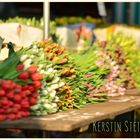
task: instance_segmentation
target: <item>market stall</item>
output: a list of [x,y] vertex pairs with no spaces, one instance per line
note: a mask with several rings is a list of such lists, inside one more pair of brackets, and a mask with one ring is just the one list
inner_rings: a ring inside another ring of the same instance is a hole
[[[125,113],[135,111],[140,108],[140,81],[139,83],[140,61],[139,57],[140,55],[139,43],[125,31],[121,32],[120,26],[110,26],[106,28],[97,29],[90,26],[91,24],[80,23],[72,25],[68,25],[61,27],[57,27],[57,23],[53,21],[49,23],[49,5],[46,1],[44,5],[45,19],[43,23],[42,20],[15,18],[17,23],[3,23],[6,22],[11,22],[11,20],[1,21],[0,44],[0,55],[2,56],[0,60],[0,129],[8,129],[39,130],[43,131],[44,137],[47,137],[47,132],[74,132],[72,131],[82,132],[86,131],[92,123],[112,118]],[[8,26],[9,36],[2,29]],[[11,38],[10,33],[11,29],[13,34],[15,38]],[[105,35],[100,37],[100,30]],[[64,28],[63,37],[62,34],[62,30],[58,30]],[[25,35],[30,31],[29,37]],[[27,27],[31,22],[32,27]],[[89,16],[86,20],[92,20]],[[35,34],[37,36],[31,36],[31,34]],[[23,22],[28,25],[22,25]],[[81,17],[79,21],[83,21]],[[45,30],[41,30],[43,26]],[[43,31],[44,35],[45,39],[43,39]],[[67,41],[63,39],[67,37]],[[68,46],[68,40],[70,41]],[[58,23],[59,19],[56,20]]]

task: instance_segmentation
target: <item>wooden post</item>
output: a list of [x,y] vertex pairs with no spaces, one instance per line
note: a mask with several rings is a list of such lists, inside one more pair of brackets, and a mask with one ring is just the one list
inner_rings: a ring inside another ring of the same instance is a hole
[[43,6],[44,20],[44,39],[48,38],[49,36],[49,27],[50,13],[50,3],[46,0],[45,0]]

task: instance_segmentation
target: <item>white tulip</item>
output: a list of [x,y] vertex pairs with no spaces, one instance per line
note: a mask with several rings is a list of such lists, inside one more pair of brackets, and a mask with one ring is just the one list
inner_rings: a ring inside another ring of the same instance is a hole
[[39,111],[35,113],[37,114],[35,115],[40,116],[41,114],[41,112]]
[[53,79],[52,83],[56,83],[61,79],[59,77],[55,77],[57,78]]
[[57,84],[53,84],[52,86],[51,84],[51,89],[54,89],[52,90],[59,88],[59,85]]
[[59,87],[61,87],[65,85],[65,83],[64,82],[60,82],[59,85]]
[[33,53],[38,53],[40,51],[37,49],[33,49],[33,51],[32,49]]
[[49,92],[53,90],[51,87],[47,87],[47,91]]
[[45,95],[47,95],[49,92],[46,90],[44,90],[43,93]]
[[57,72],[57,70],[54,70],[53,73]]
[[23,64],[25,65],[24,69],[26,69],[30,67],[32,65],[28,64]]
[[38,48],[35,44],[33,47],[33,49],[37,49]]
[[38,105],[33,105],[35,106],[31,106],[32,111],[33,110],[35,110],[39,109],[40,106]]
[[58,102],[59,101],[59,97],[57,96],[55,96],[54,102]]
[[57,108],[54,108],[50,110],[50,113],[54,113],[57,112]]
[[43,74],[46,72],[43,70],[41,70],[40,73]]
[[25,69],[29,68],[31,64],[32,60],[31,59],[27,59],[26,62],[25,60],[23,64],[25,65]]
[[53,107],[49,104],[45,104],[42,106],[48,109],[52,108]]
[[45,104],[47,104],[51,101],[47,99],[46,99],[44,103]]
[[54,89],[49,95],[53,98],[56,96],[56,91]]
[[49,68],[47,71],[48,74],[50,74],[55,70],[53,68]]
[[22,55],[20,59],[21,62],[25,61],[28,57],[28,55]]
[[43,103],[45,102],[45,99],[40,99],[40,102]]
[[52,103],[52,108],[56,108],[57,106],[57,104],[56,103]]

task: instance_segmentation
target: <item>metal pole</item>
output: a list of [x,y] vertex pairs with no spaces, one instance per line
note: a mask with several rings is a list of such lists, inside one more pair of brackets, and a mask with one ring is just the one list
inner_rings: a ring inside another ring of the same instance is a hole
[[107,18],[107,14],[105,6],[105,3],[103,2],[97,2],[97,5],[99,14],[102,18],[104,23],[107,23],[107,19],[105,18]]
[[43,6],[44,20],[44,39],[48,38],[49,36],[49,27],[50,13],[50,2],[49,4],[48,0],[45,0]]

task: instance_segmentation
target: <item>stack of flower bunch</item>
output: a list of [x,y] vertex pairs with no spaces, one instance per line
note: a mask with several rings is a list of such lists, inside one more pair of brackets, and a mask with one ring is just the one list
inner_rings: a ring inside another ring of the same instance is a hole
[[[125,93],[125,89],[123,83],[123,81],[119,78],[120,70],[119,70],[120,68],[116,61],[110,56],[109,55],[108,51],[105,49],[106,43],[107,42],[95,42],[95,43],[91,48],[87,48],[87,51],[83,50],[84,52],[85,53],[81,52],[78,54],[76,53],[71,53],[71,55],[73,54],[73,57],[72,57],[74,60],[86,74],[85,76],[89,78],[90,78],[90,82],[86,82],[85,84],[88,89],[92,89],[88,91],[93,91],[88,95],[95,97],[93,96],[100,95],[104,95],[104,94],[108,96],[122,95]],[[79,57],[76,57],[77,56]],[[91,85],[93,86],[90,86]]]
[[[126,75],[125,71],[122,70],[120,66],[119,62],[117,62],[120,61],[122,61],[121,64],[122,63],[123,63],[120,56],[118,56],[118,52],[114,51],[111,45],[109,44],[110,42],[106,43],[108,42],[101,42],[100,45],[99,52],[100,58],[97,62],[98,65],[102,67],[102,65],[107,64],[109,67],[110,71],[107,76],[106,76],[104,80],[106,84],[105,86],[108,94],[108,96],[113,96],[122,95],[124,94],[126,89],[125,90],[125,86],[124,84],[126,79]],[[125,69],[126,69],[126,66],[122,67]],[[120,77],[120,76],[124,76],[125,77]],[[119,60],[117,61],[116,59],[117,59]]]
[[[37,105],[32,106],[32,110],[33,114],[40,115],[55,112],[59,110],[64,110],[69,109],[78,108],[85,104],[90,103],[101,102],[106,100],[106,97],[105,92],[102,85],[103,85],[103,76],[107,73],[106,69],[101,69],[95,65],[90,65],[89,64],[90,70],[88,71],[86,65],[84,69],[84,70],[74,61],[73,60],[69,53],[62,47],[57,44],[50,41],[51,40],[47,40],[35,44],[28,50],[27,48],[26,53],[29,56],[35,64],[39,66],[39,71],[43,74],[44,80],[43,85],[47,85],[40,90],[40,98],[39,96]],[[88,65],[92,60],[96,61],[95,57],[92,59],[87,59],[88,61]],[[83,54],[84,60],[88,55],[90,51],[84,55]],[[33,54],[32,53],[33,50],[36,51],[37,55]],[[90,71],[94,71],[92,76],[90,76]],[[83,62],[82,58],[81,56],[79,60]],[[40,104],[44,102],[44,106]],[[89,57],[91,58],[95,53]],[[55,105],[55,108],[53,108],[53,105]],[[97,79],[93,79],[93,78],[93,77]],[[45,57],[46,59],[43,58]],[[83,66],[84,68],[84,63]],[[43,68],[45,67],[46,69]],[[95,71],[98,70],[97,72]],[[50,78],[47,77],[52,77]]]
[[97,44],[92,47],[89,48],[89,46],[85,51],[85,49],[82,51],[78,53],[79,52],[69,52],[69,57],[77,66],[79,70],[79,74],[81,75],[80,81],[80,85],[84,87],[84,90],[86,93],[87,98],[88,102],[94,103],[95,102],[105,101],[106,99],[106,91],[104,79],[107,74],[109,73],[109,69],[108,65],[103,65],[102,67],[96,62],[98,61],[100,57],[98,51],[99,45]]
[[[96,67],[96,63],[93,67],[87,65],[85,68],[85,72],[82,68],[82,63],[80,67],[74,60],[70,58],[69,53],[62,47],[57,44],[50,41],[50,40],[46,40],[41,42],[34,42],[30,47],[23,48],[15,53],[12,47],[14,46],[10,43],[8,44],[9,52],[9,57],[5,60],[0,63],[0,80],[0,94],[1,98],[0,103],[1,108],[0,112],[0,116],[1,120],[8,119],[16,119],[27,116],[32,115],[44,115],[52,113],[56,113],[57,111],[78,108],[88,103],[93,103],[105,101],[106,97],[105,93],[102,88],[104,75],[106,75],[106,70],[101,69]],[[95,57],[92,59],[88,59],[88,64],[95,59]],[[83,55],[84,59],[90,51],[88,53]],[[89,71],[86,70],[90,67]],[[98,71],[96,73],[96,68]],[[92,78],[96,78],[96,80]]]
[[[111,71],[110,72],[105,79],[106,84],[106,88],[109,96],[122,95],[125,93],[126,89],[131,89],[136,87],[135,82],[132,77],[133,77],[131,72],[132,72],[127,64],[128,62],[128,58],[130,54],[130,50],[129,52],[124,48],[126,48],[125,45],[130,46],[134,43],[132,40],[130,41],[125,38],[123,35],[119,38],[118,39],[119,34],[110,34],[109,32],[107,42],[102,42],[100,45],[100,56],[101,56],[99,65],[101,65],[106,61],[109,65]],[[126,42],[127,41],[128,41],[128,45]],[[125,42],[125,39],[127,40]],[[122,40],[123,42],[120,41]],[[134,47],[133,48],[134,50]]]
[[[21,60],[25,65],[28,68],[32,63],[38,66],[38,69],[40,73],[41,73],[43,78],[42,85],[41,89],[39,91],[39,95],[38,99],[37,104],[31,107],[32,114],[35,115],[45,115],[49,113],[54,113],[58,111],[59,110],[65,110],[69,108],[76,108],[80,106],[82,104],[86,104],[86,103],[83,99],[83,103],[81,102],[82,98],[80,96],[79,99],[74,98],[73,94],[76,95],[76,93],[74,93],[72,88],[71,85],[75,85],[76,88],[76,82],[78,81],[74,81],[75,76],[76,77],[75,73],[75,69],[74,69],[72,64],[68,63],[68,59],[66,55],[64,53],[64,48],[59,46],[56,44],[49,41],[43,41],[41,42],[37,42],[33,44],[27,48],[24,49],[24,54],[27,54],[21,56]],[[79,96],[78,95],[84,97],[84,94],[79,93],[79,91],[77,91],[77,98]],[[77,104],[74,100],[78,100]]]
[[[117,50],[117,46],[121,51],[122,49],[123,54],[125,58],[124,62],[127,68],[127,71],[128,69],[130,73],[131,71],[131,76],[132,76],[136,83],[135,87],[140,87],[140,83],[139,78],[140,78],[139,74],[140,70],[140,50],[133,38],[131,36],[127,36],[120,32],[116,33],[108,33],[108,42],[110,42],[110,43],[115,45],[113,45]],[[133,88],[134,86],[134,82],[130,76],[128,76],[127,79],[131,81],[128,82],[128,86],[125,88]]]
[[[32,69],[32,67],[30,67],[26,68],[24,64],[20,62],[19,56],[22,54],[22,50],[21,50],[17,53],[15,53],[13,47],[15,46],[11,43],[10,43],[7,45],[9,50],[9,54],[8,58],[1,62],[0,63],[0,120],[11,119],[18,119],[24,117],[26,117],[30,115],[30,107],[36,103],[38,95],[38,91],[40,88],[42,83],[41,82],[42,78],[40,74],[38,73],[37,68],[34,72]],[[38,79],[38,74],[41,77],[39,78]],[[2,38],[1,40],[1,46],[2,44]],[[38,85],[39,83],[39,87]]]
[[[124,94],[126,89],[130,89],[135,87],[135,84],[133,80],[129,71],[136,70],[132,68],[140,63],[136,60],[136,56],[131,56],[131,52],[137,52],[134,48],[129,51],[127,45],[134,45],[132,41],[127,44],[116,38],[121,36],[125,41],[125,37],[120,34],[110,35],[107,42],[95,42],[92,47],[87,47],[83,51],[77,52],[71,50],[67,51],[64,47],[60,46],[48,39],[40,42],[35,42],[31,45],[27,47],[23,48],[15,53],[13,49],[13,45],[10,43],[8,44],[9,52],[9,57],[5,60],[0,63],[0,108],[0,120],[9,119],[14,119],[23,117],[31,115],[46,115],[51,113],[55,113],[61,110],[65,110],[69,109],[78,108],[89,103],[93,103],[102,102],[106,100],[107,96],[122,95]],[[134,63],[135,61],[135,65],[130,66],[127,64]],[[133,78],[135,77],[132,73]]]
[[[87,47],[88,50],[91,51],[91,55],[89,52],[89,55],[85,50],[85,54],[87,54],[88,55],[84,58],[80,52],[80,56],[83,57],[79,59],[81,61],[78,61],[78,59],[75,53],[73,56],[75,63],[77,60],[77,64],[84,63],[84,62],[86,63],[81,65],[83,66],[82,68],[84,71],[84,68],[88,62],[87,63],[88,59],[91,66],[95,61],[96,63],[96,65],[101,69],[108,68],[108,74],[106,70],[106,72],[103,79],[102,77],[102,79],[105,83],[105,84],[101,89],[105,92],[106,92],[108,96],[113,96],[124,95],[126,90],[126,89],[130,89],[135,88],[135,83],[132,77],[131,76],[130,70],[128,68],[126,64],[126,57],[125,50],[121,49],[119,45],[114,41],[112,37],[111,39],[106,42],[105,41],[101,42],[95,42],[93,46],[91,46],[95,49],[91,49]],[[93,58],[91,59],[97,58],[93,61],[90,61],[90,55]],[[88,70],[89,68],[87,67],[86,69]],[[98,57],[94,57],[98,55]],[[92,79],[94,79],[93,76]],[[96,71],[97,73],[97,68]],[[99,77],[99,74],[98,75]]]
[[[35,42],[30,46],[26,48],[24,48],[23,54],[20,59],[23,64],[25,64],[26,69],[27,68],[32,66],[32,69],[36,69],[35,65],[36,66],[37,66],[39,72],[42,76],[42,85],[39,91],[38,90],[39,94],[36,105],[32,106],[31,109],[32,115],[45,115],[49,113],[54,113],[58,111],[58,105],[59,99],[56,93],[57,93],[57,89],[58,89],[66,84],[60,79],[60,75],[57,69],[55,69],[54,64],[49,61],[51,60],[47,59],[46,60],[46,56],[42,47],[40,47],[38,42]],[[36,75],[37,80],[39,78],[41,77],[38,75]],[[40,86],[38,82],[36,86]],[[50,56],[51,58],[51,55]]]

